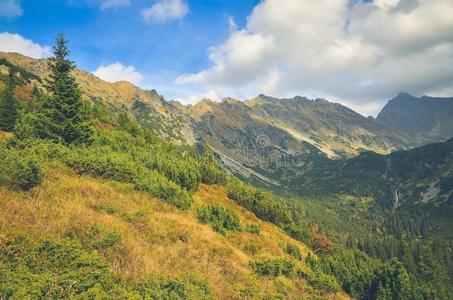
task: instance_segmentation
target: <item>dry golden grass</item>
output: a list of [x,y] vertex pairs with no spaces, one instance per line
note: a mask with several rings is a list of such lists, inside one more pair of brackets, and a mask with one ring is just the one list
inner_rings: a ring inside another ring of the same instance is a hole
[[3,142],[7,141],[8,139],[12,138],[13,134],[9,132],[5,132],[0,130],[0,143]]
[[[29,236],[36,240],[52,237],[65,238],[69,237],[79,239],[82,244],[87,244],[87,233],[94,225],[108,232],[114,232],[121,237],[120,241],[110,247],[98,250],[110,264],[112,271],[135,280],[142,278],[146,273],[156,273],[173,276],[188,273],[194,274],[206,280],[212,288],[217,299],[243,299],[252,294],[261,296],[282,290],[289,299],[310,298],[310,290],[307,283],[302,280],[279,277],[274,279],[264,278],[254,275],[249,268],[249,260],[261,257],[280,257],[287,256],[282,249],[289,241],[298,246],[305,256],[309,251],[305,245],[288,237],[278,228],[259,219],[227,198],[223,188],[216,186],[201,186],[194,198],[194,205],[191,211],[184,212],[141,193],[134,192],[130,185],[118,183],[101,181],[88,177],[79,177],[56,170],[48,170],[44,184],[28,193],[12,192],[4,188],[0,188],[0,234],[21,234]],[[207,225],[200,224],[196,218],[196,208],[206,203],[216,203],[231,207],[238,213],[243,224],[256,223],[262,231],[260,235],[243,232],[222,235],[215,232]],[[342,293],[328,297],[340,299],[346,296]],[[250,253],[250,246],[258,250],[254,253]]]

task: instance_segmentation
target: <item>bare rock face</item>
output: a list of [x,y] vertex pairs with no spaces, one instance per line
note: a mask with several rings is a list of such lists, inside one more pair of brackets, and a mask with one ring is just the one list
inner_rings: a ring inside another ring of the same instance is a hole
[[415,145],[420,144],[439,141],[447,139],[453,136],[453,98],[445,98],[424,96],[418,98],[406,93],[400,93],[399,95],[388,102],[377,117],[378,121],[392,127],[396,130],[411,136]]

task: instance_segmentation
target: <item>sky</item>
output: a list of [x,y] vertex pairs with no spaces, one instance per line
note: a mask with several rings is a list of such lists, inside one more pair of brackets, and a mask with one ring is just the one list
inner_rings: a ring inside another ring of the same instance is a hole
[[79,68],[90,72],[107,81],[127,80],[145,89],[155,89],[169,100],[175,99],[185,103],[194,103],[203,98],[218,100],[227,97],[246,99],[262,94],[278,97],[306,96],[310,98],[321,97],[344,104],[365,115],[376,115],[385,103],[400,92],[408,92],[416,95],[453,96],[453,0],[197,0],[0,0],[0,51],[11,51],[37,58],[49,57],[56,33],[63,31],[69,40],[71,56]]

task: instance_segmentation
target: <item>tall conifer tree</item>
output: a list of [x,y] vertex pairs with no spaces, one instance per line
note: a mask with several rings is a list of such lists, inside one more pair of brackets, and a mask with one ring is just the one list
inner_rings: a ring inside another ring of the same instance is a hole
[[49,62],[50,78],[47,83],[47,88],[50,95],[48,99],[43,106],[43,113],[46,117],[44,127],[46,131],[45,135],[49,138],[62,141],[67,144],[78,143],[85,143],[89,142],[92,131],[89,122],[89,118],[82,100],[80,91],[75,79],[70,73],[75,67],[73,62],[68,60],[69,51],[67,47],[67,41],[61,32],[56,39],[56,43],[54,47],[54,57],[50,58]]

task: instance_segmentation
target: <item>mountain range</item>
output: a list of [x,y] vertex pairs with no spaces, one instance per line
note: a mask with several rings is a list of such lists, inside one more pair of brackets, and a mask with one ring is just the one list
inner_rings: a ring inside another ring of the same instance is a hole
[[[109,110],[115,113],[126,111],[133,115],[141,125],[164,137],[191,144],[197,141],[203,141],[210,145],[220,157],[225,167],[238,176],[270,186],[278,186],[302,174],[308,169],[329,159],[334,160],[350,158],[367,151],[385,154],[401,149],[407,149],[434,142],[444,141],[453,135],[453,126],[451,117],[453,110],[453,98],[436,98],[424,96],[419,98],[403,93],[390,100],[376,118],[363,116],[340,104],[321,99],[313,100],[298,96],[288,99],[279,99],[263,95],[244,101],[228,98],[218,102],[205,99],[194,105],[183,105],[176,101],[167,101],[154,90],[143,90],[127,82],[110,83],[102,80],[90,73],[76,69],[74,75],[86,99],[105,105]],[[30,72],[41,78],[48,76],[47,63],[45,59],[36,60],[14,53],[0,53],[1,58]],[[42,82],[31,79],[37,86],[42,86]]]
[[[440,287],[441,295],[453,277],[451,215],[453,211],[453,98],[417,97],[402,92],[387,103],[376,117],[365,117],[343,105],[325,100],[299,97],[279,99],[263,95],[242,101],[228,97],[219,102],[205,99],[194,105],[184,105],[176,101],[168,101],[155,90],[143,90],[128,82],[108,83],[81,69],[74,69],[72,73],[84,98],[96,116],[99,138],[89,147],[68,147],[34,141],[25,147],[15,142],[11,134],[0,132],[1,155],[10,156],[4,163],[14,164],[14,155],[37,156],[46,167],[46,181],[31,195],[0,190],[8,209],[0,210],[4,217],[12,219],[27,195],[36,200],[22,207],[34,218],[21,217],[6,227],[13,232],[28,228],[34,232],[44,227],[55,236],[80,240],[85,251],[98,249],[115,271],[142,278],[140,263],[132,257],[143,255],[147,269],[160,270],[154,257],[145,254],[155,245],[164,249],[154,255],[166,263],[176,262],[177,251],[191,251],[192,256],[176,265],[164,265],[172,274],[192,267],[197,276],[204,272],[201,264],[212,267],[206,275],[216,297],[232,298],[273,293],[294,298],[298,295],[327,297],[341,299],[348,297],[343,291],[357,298],[374,298],[363,293],[374,293],[383,280],[399,275],[398,265],[385,265],[352,251],[358,250],[385,261],[393,257],[400,259],[416,284],[420,283],[425,297],[433,287]],[[49,73],[46,59],[37,60],[15,53],[0,53],[0,90],[6,85],[8,75],[13,73],[17,84],[15,92],[25,110],[33,112],[35,94],[44,91]],[[182,285],[195,295],[208,294],[203,281],[183,277],[171,283]],[[274,193],[276,202],[271,194],[235,181],[210,164],[215,161],[232,176]],[[341,254],[338,262],[334,255],[311,260],[319,251],[331,254],[332,243],[325,235],[332,237]],[[347,273],[342,267],[363,271],[362,259],[373,276]],[[171,204],[146,204],[150,195]],[[0,251],[8,251],[11,241],[4,242],[0,235]],[[352,289],[353,283],[362,282],[369,292]],[[72,220],[86,214],[87,227]],[[216,234],[198,225],[198,221],[212,225]],[[267,285],[263,291],[248,290],[257,283]],[[47,194],[54,209],[41,205]],[[149,211],[159,211],[155,219],[147,218]],[[67,203],[58,202],[64,195],[71,195]],[[243,277],[238,283],[231,271]],[[119,232],[108,231],[112,223]],[[275,258],[290,256],[290,262]],[[53,247],[74,247],[53,243]],[[140,133],[139,127],[154,135]],[[94,241],[85,240],[84,236],[92,236]],[[226,228],[234,232],[224,236]],[[249,267],[260,276],[251,275]],[[148,234],[156,239],[149,243]],[[439,268],[431,274],[429,268]],[[64,232],[58,230],[63,222]],[[210,158],[210,150],[217,159]],[[115,195],[115,201],[106,196]],[[187,230],[174,229],[186,226]]]

